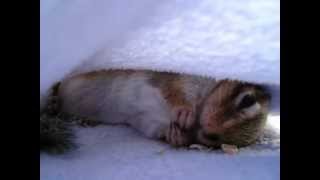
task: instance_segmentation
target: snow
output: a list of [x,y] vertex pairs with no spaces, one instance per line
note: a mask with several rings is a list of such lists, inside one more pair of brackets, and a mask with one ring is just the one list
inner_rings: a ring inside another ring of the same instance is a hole
[[218,151],[205,152],[194,150],[184,149],[176,149],[159,141],[148,139],[142,136],[136,131],[128,127],[116,126],[100,126],[93,128],[77,128],[77,141],[80,145],[78,149],[67,154],[56,156],[45,154],[40,154],[40,176],[41,180],[69,180],[73,179],[80,180],[98,180],[102,179],[123,180],[130,179],[134,180],[165,179],[205,179],[209,178],[223,180],[235,180],[240,179],[253,180],[257,179],[261,180],[280,179],[280,142],[279,138],[276,134],[280,135],[279,122],[279,116],[269,118],[270,127],[275,127],[272,132],[276,133],[272,140],[268,140],[260,145],[254,145],[240,150],[239,154],[233,155],[228,155]]
[[150,18],[157,8],[161,8],[159,7],[168,0],[163,0],[158,2],[146,0],[139,0],[139,3],[129,0],[111,0],[107,1],[95,0],[70,0],[66,1],[56,0],[41,0],[40,3],[40,89],[40,98],[41,106],[44,102],[49,88],[57,81],[61,80],[66,74],[70,73],[73,69],[84,61],[98,50],[102,48],[121,47],[136,29],[147,23]]

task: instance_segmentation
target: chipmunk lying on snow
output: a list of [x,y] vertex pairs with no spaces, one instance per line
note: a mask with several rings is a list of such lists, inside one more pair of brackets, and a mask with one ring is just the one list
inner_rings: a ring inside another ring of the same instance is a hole
[[61,111],[66,113],[88,118],[112,124],[128,124],[141,132],[148,137],[165,140],[169,143],[175,146],[186,146],[194,143],[203,144],[212,147],[218,147],[222,144],[233,144],[239,146],[245,146],[254,142],[262,132],[266,119],[270,97],[263,88],[257,85],[237,81],[227,80],[222,80],[218,81],[213,79],[194,76],[160,72],[127,70],[110,70],[106,71],[97,71],[70,77],[62,81],[58,90],[58,94],[61,104]]

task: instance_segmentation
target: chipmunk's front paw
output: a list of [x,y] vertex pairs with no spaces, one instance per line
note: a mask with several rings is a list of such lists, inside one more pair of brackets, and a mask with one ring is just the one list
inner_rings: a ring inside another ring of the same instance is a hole
[[188,145],[188,139],[186,133],[183,131],[181,129],[175,122],[171,123],[169,128],[167,129],[166,136],[166,141],[170,144],[177,147],[179,146],[183,146]]
[[174,117],[173,122],[177,124],[178,124],[179,127],[183,129],[188,129],[194,125],[195,121],[195,115],[193,108],[189,106],[181,106],[174,108]]

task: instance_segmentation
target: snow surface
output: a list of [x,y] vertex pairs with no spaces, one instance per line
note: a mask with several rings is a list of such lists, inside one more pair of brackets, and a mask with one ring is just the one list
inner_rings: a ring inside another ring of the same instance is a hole
[[64,155],[56,156],[45,154],[40,154],[40,176],[41,180],[102,180],[110,179],[115,180],[146,180],[155,179],[159,180],[176,179],[183,179],[187,180],[196,179],[240,180],[267,180],[280,179],[280,133],[279,116],[274,116],[269,119],[269,123],[274,131],[270,131],[268,137],[273,137],[266,140],[261,144],[251,146],[240,150],[239,154],[233,155],[229,155],[225,154],[220,151],[202,152],[197,150],[181,149],[175,149],[164,143],[143,137],[136,131],[128,127],[116,126],[100,126],[93,128],[77,128],[77,142],[81,144],[77,150]]

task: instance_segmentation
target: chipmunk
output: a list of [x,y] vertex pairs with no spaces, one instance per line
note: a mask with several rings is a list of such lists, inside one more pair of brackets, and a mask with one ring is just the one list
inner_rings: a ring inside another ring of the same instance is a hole
[[101,70],[73,76],[67,78],[61,81],[58,91],[58,95],[62,112],[92,119],[111,124],[126,124],[131,126],[150,138],[161,139],[174,146],[185,146],[196,143],[212,147],[218,147],[222,144],[232,144],[240,147],[249,145],[255,141],[262,132],[266,121],[270,96],[261,86],[234,80],[219,80],[196,76],[162,72],[156,72],[145,70]]

